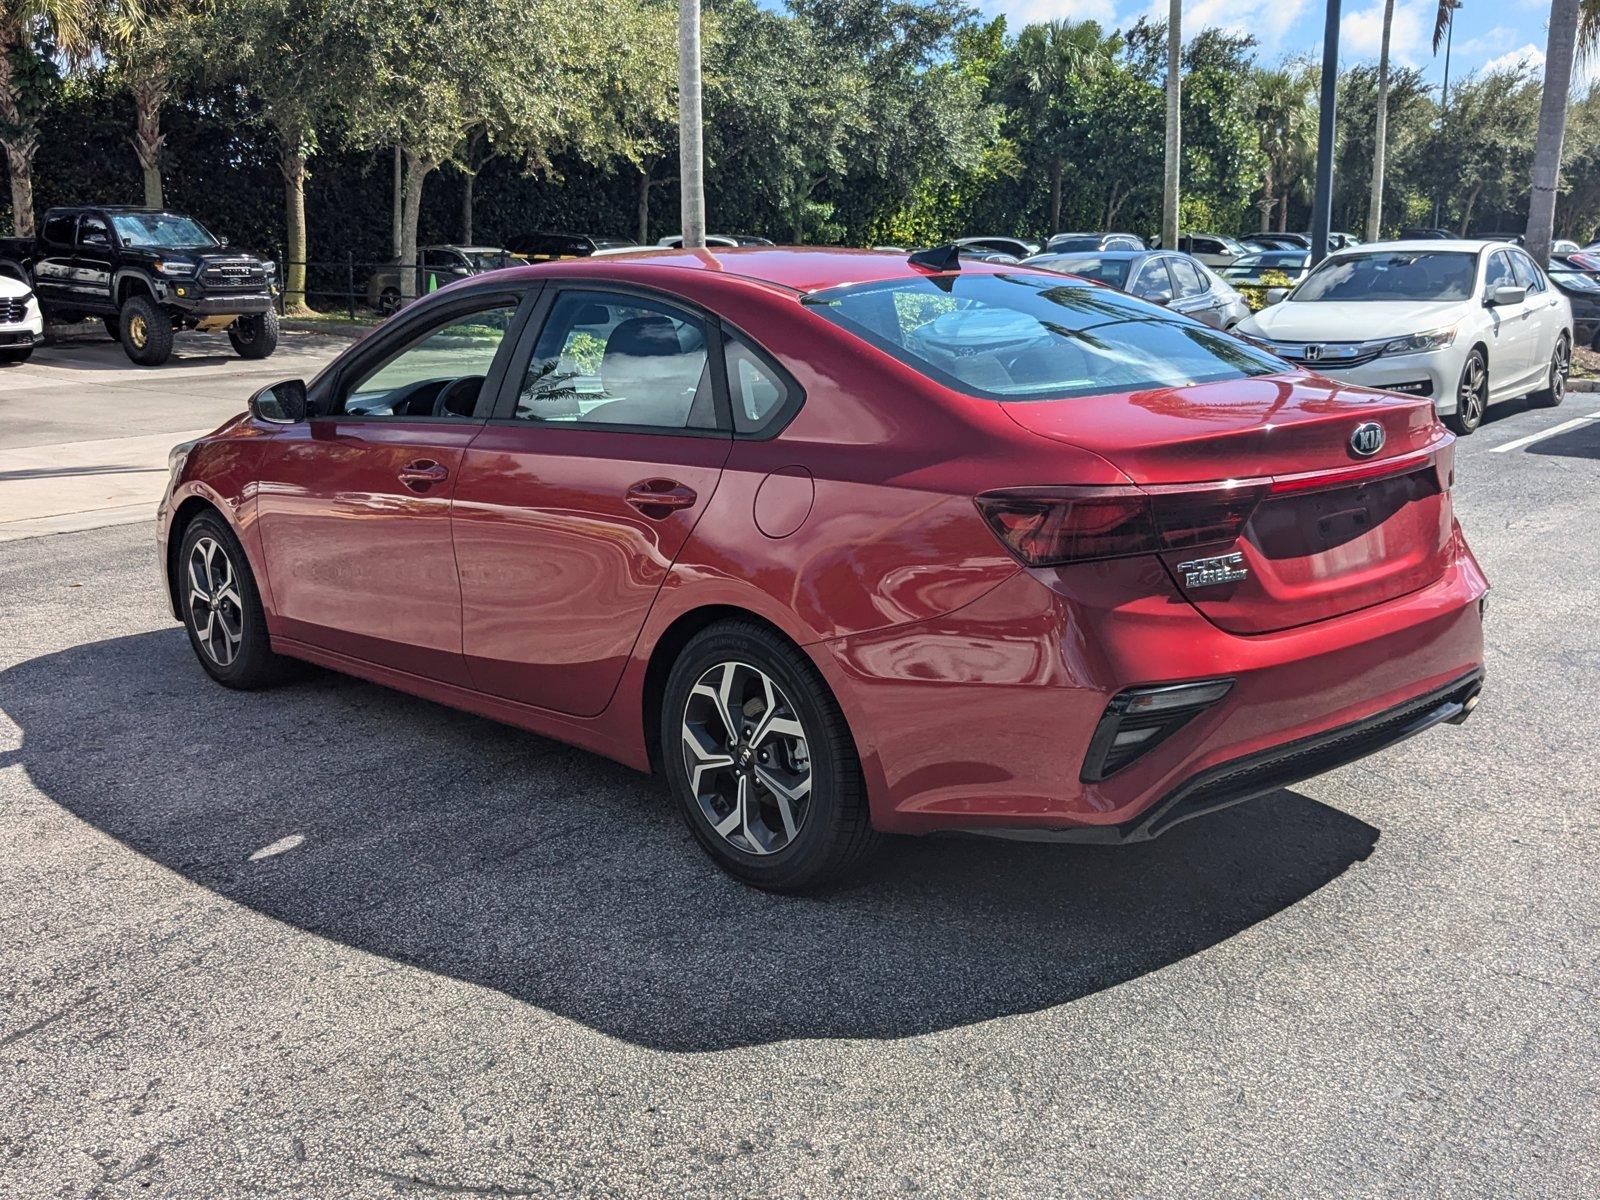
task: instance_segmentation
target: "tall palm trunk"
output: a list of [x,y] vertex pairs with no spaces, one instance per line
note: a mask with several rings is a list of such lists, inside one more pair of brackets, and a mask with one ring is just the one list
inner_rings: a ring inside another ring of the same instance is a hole
[[648,244],[650,190],[652,185],[651,172],[649,168],[641,167],[638,172],[637,191],[637,216],[638,242],[642,245]]
[[1394,0],[1385,0],[1377,85],[1377,104],[1371,191],[1365,233],[1366,241],[1377,241],[1380,235],[1384,185],[1389,87],[1390,47],[1394,8]]
[[1182,0],[1169,0],[1167,43],[1166,116],[1162,222],[1162,247],[1177,250],[1179,241],[1179,200],[1181,144],[1181,53],[1182,47],[1181,24]]
[[1525,248],[1542,266],[1548,263],[1553,229],[1570,85],[1576,50],[1580,0],[1552,0],[1538,131],[1535,142],[1528,224],[1525,239]]
[[1049,233],[1053,234],[1061,230],[1061,212],[1063,200],[1063,188],[1064,162],[1060,157],[1052,158],[1050,169],[1050,204]]
[[473,217],[476,171],[465,170],[462,200],[461,225],[461,244],[471,246],[474,241]]
[[131,85],[129,89],[134,101],[136,122],[133,144],[143,177],[144,204],[148,207],[163,208],[163,185],[158,157],[166,139],[160,128],[160,110],[168,91],[163,72],[151,66],[147,75]]
[[398,145],[393,148],[392,163],[392,211],[391,215],[392,253],[396,261],[402,261],[403,215],[403,152]]
[[0,22],[0,127],[10,131],[0,138],[0,145],[4,150],[9,181],[14,235],[20,237],[32,237],[35,233],[33,206],[32,163],[38,148],[37,135],[25,120],[21,111],[19,85],[13,77],[11,52],[23,42],[23,30],[19,21]]

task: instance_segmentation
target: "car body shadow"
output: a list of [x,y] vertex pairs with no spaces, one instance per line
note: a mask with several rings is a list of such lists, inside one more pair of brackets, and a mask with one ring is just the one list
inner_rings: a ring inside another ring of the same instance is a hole
[[1298,902],[1370,854],[1379,834],[1371,825],[1288,791],[1179,827],[1158,842],[1121,848],[1050,846],[968,839],[901,839],[859,876],[822,898],[776,897],[743,887],[718,872],[683,828],[661,783],[587,754],[389,690],[323,672],[269,693],[229,693],[204,678],[178,628],[94,643],[34,659],[0,673],[0,705],[22,731],[19,749],[0,755],[0,767],[21,763],[39,791],[78,817],[216,894],[316,935],[504,993],[633,1044],[674,1051],[707,1051],[797,1038],[898,1038],[1061,1005],[1183,960]]

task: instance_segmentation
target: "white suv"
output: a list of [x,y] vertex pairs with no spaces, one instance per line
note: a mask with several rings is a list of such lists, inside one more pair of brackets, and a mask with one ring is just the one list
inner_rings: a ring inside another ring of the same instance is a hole
[[24,362],[30,356],[35,345],[43,341],[43,323],[41,305],[29,286],[7,275],[0,274],[0,364]]
[[1559,404],[1564,397],[1572,347],[1572,316],[1569,302],[1525,251],[1502,241],[1420,240],[1364,245],[1330,256],[1278,303],[1241,322],[1236,332],[1295,364],[1344,381],[1433,399],[1438,412],[1457,433],[1468,434],[1478,427],[1490,402],[1532,394],[1541,404]]

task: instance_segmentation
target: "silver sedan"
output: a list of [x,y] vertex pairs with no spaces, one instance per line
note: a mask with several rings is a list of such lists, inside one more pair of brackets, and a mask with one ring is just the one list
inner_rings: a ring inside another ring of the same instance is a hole
[[1092,279],[1188,316],[1219,329],[1230,329],[1250,314],[1250,308],[1242,296],[1204,264],[1184,253],[1158,251],[1108,251],[1038,255],[1025,260],[1027,265]]

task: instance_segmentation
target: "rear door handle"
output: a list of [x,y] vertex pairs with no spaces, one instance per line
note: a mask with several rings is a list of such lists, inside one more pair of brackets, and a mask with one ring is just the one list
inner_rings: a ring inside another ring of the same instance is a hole
[[429,489],[432,485],[448,478],[449,472],[447,468],[432,460],[418,460],[407,465],[397,473],[399,480],[413,490],[421,492]]
[[675,511],[692,507],[698,500],[697,494],[688,487],[668,479],[652,479],[631,485],[626,494],[626,501],[647,516],[659,519]]

